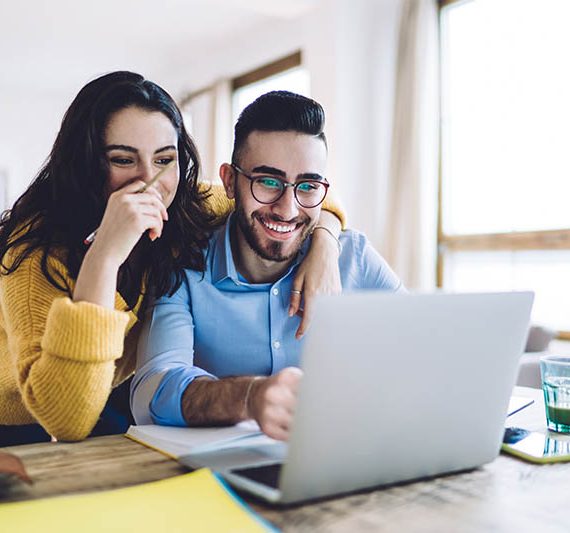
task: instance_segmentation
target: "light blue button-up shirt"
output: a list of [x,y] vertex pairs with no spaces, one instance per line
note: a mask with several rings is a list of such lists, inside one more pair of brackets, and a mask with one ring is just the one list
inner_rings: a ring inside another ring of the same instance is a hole
[[[172,296],[159,299],[149,311],[140,338],[137,359],[137,369],[131,389],[131,405],[135,419],[140,424],[186,425],[182,413],[181,400],[184,390],[196,377],[205,376],[216,378],[244,375],[272,375],[289,366],[298,366],[304,339],[295,340],[295,334],[300,322],[299,316],[289,317],[288,312],[292,284],[297,267],[308,251],[309,241],[305,242],[298,256],[286,273],[274,283],[250,284],[237,272],[232,256],[230,238],[231,219],[211,237],[207,253],[205,273],[186,270],[182,285]],[[405,290],[401,282],[363,234],[350,230],[341,233],[342,251],[338,260],[343,290],[374,289],[394,291]]]

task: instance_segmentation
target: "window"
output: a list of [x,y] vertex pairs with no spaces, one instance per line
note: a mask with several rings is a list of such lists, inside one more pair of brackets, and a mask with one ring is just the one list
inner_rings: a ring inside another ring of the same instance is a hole
[[441,165],[438,284],[450,290],[532,289],[536,294],[532,320],[570,333],[570,70],[568,66],[570,3],[566,0],[476,0],[456,2],[441,1],[442,114],[441,121]]
[[278,89],[288,90],[305,95],[309,94],[309,73],[301,64],[301,53],[298,52],[231,80],[221,80],[212,85],[190,93],[180,99],[180,105],[186,126],[196,143],[201,157],[201,178],[209,182],[219,182],[218,169],[223,162],[229,161],[231,157],[233,134],[233,126],[243,108],[265,92]]
[[232,105],[233,125],[237,120],[238,116],[244,108],[264,93],[274,90],[286,90],[307,96],[309,96],[309,75],[307,69],[301,65],[301,52],[291,55],[234,79],[233,84],[233,100]]

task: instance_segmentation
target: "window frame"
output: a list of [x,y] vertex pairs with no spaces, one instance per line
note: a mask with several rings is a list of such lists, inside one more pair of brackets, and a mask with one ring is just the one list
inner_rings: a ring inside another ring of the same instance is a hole
[[241,88],[251,84],[256,83],[265,79],[281,73],[290,69],[302,66],[302,52],[299,50],[291,54],[256,68],[232,79],[231,83],[232,93]]

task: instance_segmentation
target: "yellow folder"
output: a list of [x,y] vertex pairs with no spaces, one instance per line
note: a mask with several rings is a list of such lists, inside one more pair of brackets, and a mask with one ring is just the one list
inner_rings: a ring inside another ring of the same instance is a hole
[[174,533],[179,532],[230,532],[243,533],[269,531],[274,529],[250,510],[206,468],[197,471],[167,479],[126,488],[89,494],[66,496],[21,502],[0,504],[0,530],[4,533],[45,533],[54,531],[59,533],[130,532]]

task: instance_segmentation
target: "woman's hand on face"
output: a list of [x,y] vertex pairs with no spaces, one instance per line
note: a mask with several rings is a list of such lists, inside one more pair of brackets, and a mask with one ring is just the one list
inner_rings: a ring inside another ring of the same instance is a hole
[[145,184],[141,181],[135,181],[110,194],[101,224],[98,229],[96,238],[92,246],[105,255],[119,266],[125,261],[143,234],[148,230],[150,239],[154,240],[162,235],[164,221],[168,221],[168,214],[160,194],[152,185],[144,192],[139,192]]
[[[339,294],[342,290],[338,260],[339,256],[338,246],[334,239],[324,231],[314,233],[309,251],[307,255],[300,265],[294,280],[290,299],[289,316],[299,314],[302,318],[295,337],[299,340],[306,332],[312,319],[315,297],[320,294]],[[303,307],[300,306],[303,299]]]

